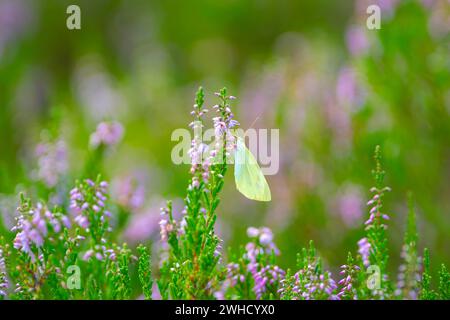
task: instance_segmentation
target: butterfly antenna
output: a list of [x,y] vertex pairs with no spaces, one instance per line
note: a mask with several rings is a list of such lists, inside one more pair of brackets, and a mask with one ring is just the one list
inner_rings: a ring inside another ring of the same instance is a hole
[[255,119],[250,126],[251,129],[260,117],[260,113]]

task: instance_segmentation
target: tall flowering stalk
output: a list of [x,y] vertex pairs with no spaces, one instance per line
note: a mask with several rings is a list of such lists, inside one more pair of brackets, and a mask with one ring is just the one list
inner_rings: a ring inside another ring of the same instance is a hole
[[182,221],[178,223],[173,219],[171,205],[162,211],[161,228],[161,239],[169,243],[169,258],[165,261],[161,272],[162,276],[158,284],[163,297],[196,299],[213,297],[213,289],[217,264],[220,258],[220,239],[215,235],[214,226],[216,219],[216,210],[220,202],[219,194],[223,187],[223,180],[227,170],[227,157],[229,157],[233,139],[229,130],[237,125],[230,108],[229,101],[235,97],[228,96],[225,88],[215,95],[219,96],[220,103],[212,108],[216,110],[217,116],[213,118],[215,133],[215,140],[209,147],[203,143],[201,133],[203,126],[203,117],[209,111],[203,107],[204,101],[204,92],[201,87],[197,93],[192,114],[195,120],[189,125],[193,128],[194,136],[189,153],[192,161],[190,172],[192,177],[188,186],[184,214]]
[[4,299],[6,298],[8,293],[7,292],[9,287],[9,283],[6,266],[5,252],[4,248],[0,245],[0,300]]
[[410,299],[414,300],[418,299],[418,292],[420,277],[421,259],[418,255],[417,248],[417,231],[415,213],[411,195],[409,195],[408,206],[409,206],[407,226],[404,239],[404,243],[402,248],[401,257],[403,261],[399,268],[397,286],[395,293],[396,295],[405,299]]
[[355,264],[351,254],[349,251],[347,260],[347,264],[341,266],[340,274],[343,278],[337,283],[340,287],[340,292],[336,295],[342,300],[357,300],[358,298],[357,290],[358,282],[358,275],[361,268]]
[[359,252],[366,267],[373,266],[380,269],[379,279],[380,287],[372,289],[372,296],[385,299],[390,290],[387,279],[387,266],[389,254],[387,246],[388,242],[386,234],[387,225],[385,223],[390,219],[383,209],[383,198],[386,192],[392,189],[383,185],[383,182],[385,173],[382,168],[381,163],[381,153],[380,146],[376,146],[374,158],[376,166],[372,173],[375,180],[375,187],[369,189],[373,195],[367,204],[370,208],[369,219],[365,222],[366,238],[364,238],[358,243],[359,247]]

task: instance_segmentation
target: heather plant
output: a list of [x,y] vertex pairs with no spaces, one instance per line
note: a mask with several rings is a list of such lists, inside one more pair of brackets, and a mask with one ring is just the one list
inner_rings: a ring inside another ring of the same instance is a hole
[[[225,254],[222,241],[217,234],[218,217],[221,213],[221,194],[227,173],[233,165],[237,139],[233,132],[239,125],[231,109],[231,102],[237,98],[229,95],[225,88],[215,94],[219,103],[211,108],[216,113],[212,118],[215,135],[212,143],[205,145],[198,131],[206,125],[205,93],[201,87],[197,92],[192,113],[194,119],[190,125],[194,133],[189,154],[191,158],[190,175],[182,208],[178,208],[169,200],[160,210],[159,231],[158,250],[150,250],[149,244],[141,244],[136,247],[128,245],[120,236],[125,208],[124,202],[111,196],[109,183],[102,178],[103,148],[117,144],[123,133],[120,124],[111,123],[99,125],[91,138],[92,152],[98,154],[87,158],[90,168],[99,168],[95,178],[89,177],[87,169],[57,204],[20,193],[14,228],[4,238],[0,238],[0,299],[131,299],[138,298],[151,299],[159,295],[163,299],[353,300],[362,299],[450,299],[450,273],[443,263],[434,283],[431,275],[429,250],[424,249],[423,258],[419,256],[419,241],[413,196],[408,196],[408,212],[402,249],[400,255],[402,262],[396,275],[391,274],[388,223],[391,219],[385,204],[385,197],[390,190],[384,183],[385,172],[382,165],[381,146],[376,146],[374,156],[375,167],[373,171],[374,185],[369,191],[372,195],[368,203],[368,220],[363,224],[364,237],[348,251],[346,261],[335,271],[322,256],[313,241],[298,251],[296,265],[284,268],[277,261],[281,253],[276,243],[276,236],[269,227],[247,227],[248,242],[238,248],[231,247]],[[59,193],[60,184],[46,185]]]

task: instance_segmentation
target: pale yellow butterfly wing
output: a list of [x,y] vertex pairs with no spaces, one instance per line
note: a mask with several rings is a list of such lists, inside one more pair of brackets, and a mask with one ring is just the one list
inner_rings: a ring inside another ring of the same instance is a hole
[[241,137],[236,137],[237,147],[235,153],[235,164],[234,171],[236,186],[239,192],[240,192],[249,199],[260,201],[271,201],[271,194],[269,186],[256,160],[252,154],[247,148],[244,141]]

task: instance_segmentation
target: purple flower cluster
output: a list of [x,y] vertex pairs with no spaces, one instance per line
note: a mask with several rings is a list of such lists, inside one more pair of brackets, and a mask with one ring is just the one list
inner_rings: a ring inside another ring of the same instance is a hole
[[248,237],[256,241],[260,245],[259,248],[253,243],[248,243],[246,248],[249,255],[255,254],[258,249],[263,251],[268,254],[275,253],[277,256],[280,252],[273,241],[274,235],[273,237],[273,233],[270,228],[265,227],[257,228],[253,227],[249,227],[247,230]]
[[[233,96],[228,96],[223,101],[223,105],[216,105],[212,107],[220,115],[213,118],[213,122],[215,137],[215,147],[213,152],[212,150],[212,157],[217,157],[218,153],[222,150],[225,144],[225,156],[229,157],[231,153],[236,147],[236,141],[235,137],[231,134],[230,130],[239,127],[239,122],[234,119],[234,115],[231,110],[230,106],[227,102],[227,100],[232,100],[237,99]],[[223,98],[221,94],[216,92],[215,95]]]
[[345,298],[345,297],[350,299],[357,300],[357,294],[353,284],[354,282],[353,276],[356,270],[357,271],[361,269],[358,266],[354,265],[343,265],[342,264],[340,274],[344,277],[337,283],[342,286],[337,296],[341,299]]
[[276,289],[281,280],[285,278],[286,272],[282,269],[275,265],[268,265],[264,266],[258,271],[250,269],[250,271],[253,277],[255,285],[253,289],[255,293],[257,299],[261,299],[263,294],[266,292],[269,286],[272,286]]
[[[188,151],[191,159],[191,173],[194,177],[192,179],[192,188],[198,188],[201,180],[207,184],[210,176],[210,168],[212,164],[223,162],[223,156],[229,157],[232,151],[236,146],[235,137],[230,133],[230,129],[235,128],[240,124],[232,118],[235,118],[227,102],[228,99],[236,99],[232,95],[223,99],[223,104],[213,106],[213,109],[221,115],[212,118],[215,136],[214,141],[211,146],[206,145],[202,140],[202,130],[204,126],[202,120],[203,115],[209,111],[195,103],[194,109],[191,113],[196,119],[188,125],[194,130],[194,137],[191,143],[191,147]],[[220,97],[223,98],[220,93],[214,93]],[[221,152],[225,149],[225,155]]]
[[6,297],[9,284],[6,272],[6,267],[5,258],[3,254],[3,250],[4,249],[0,248],[0,296],[5,297]]
[[392,190],[388,187],[385,187],[381,189],[380,189],[373,187],[370,191],[375,194],[374,195],[371,200],[369,200],[367,204],[370,208],[371,206],[369,219],[365,222],[366,228],[366,229],[370,228],[374,224],[376,220],[378,220],[381,226],[385,228],[387,228],[387,226],[382,223],[379,218],[381,218],[384,220],[388,220],[390,219],[388,215],[384,213],[381,212],[382,204],[382,196],[383,198],[385,192]]
[[238,283],[243,283],[247,280],[246,279],[244,275],[240,273],[240,267],[238,263],[230,263],[226,265],[226,274],[225,279],[222,283],[221,285],[221,289],[215,292],[214,295],[217,300],[225,300],[225,294],[228,289],[231,288],[235,287]]
[[136,210],[142,207],[145,201],[145,187],[143,182],[139,179],[131,175],[127,175],[129,176],[122,177],[118,179],[113,182],[113,195],[121,206],[130,210]]
[[276,288],[278,283],[285,277],[285,271],[277,266],[271,265],[264,265],[260,263],[259,256],[275,254],[279,255],[279,251],[273,241],[273,233],[268,227],[257,228],[251,227],[247,229],[247,235],[256,242],[247,242],[245,256],[248,261],[247,267],[254,280],[254,285],[253,289],[257,299],[261,299],[262,295],[267,291],[269,286],[273,286]]
[[208,150],[208,146],[202,142],[203,137],[202,134],[203,125],[202,118],[204,114],[208,112],[208,110],[202,107],[197,104],[194,104],[194,110],[190,113],[195,116],[195,120],[188,125],[193,129],[194,134],[194,138],[191,142],[191,147],[188,152],[191,158],[191,167],[190,172],[194,176],[192,180],[192,187],[198,188],[200,184],[199,175],[206,184],[209,178],[209,170],[210,164],[208,158],[206,154]]
[[369,257],[370,253],[371,245],[368,240],[368,239],[365,237],[358,241],[358,253],[361,255],[364,266],[368,267],[370,264]]
[[112,146],[117,144],[122,138],[124,130],[122,125],[118,122],[102,122],[98,124],[95,132],[91,135],[90,139],[90,143],[92,147],[96,148],[101,145]]
[[395,291],[395,295],[400,296],[409,299],[414,300],[418,299],[418,285],[421,280],[421,269],[422,259],[415,254],[411,253],[415,251],[410,250],[410,246],[408,244],[404,244],[402,248],[401,257],[403,259],[404,263],[399,266],[399,270],[397,280],[397,287]]
[[81,183],[70,191],[70,207],[73,211],[75,215],[74,221],[83,229],[88,229],[91,223],[89,215],[92,211],[97,216],[99,216],[100,223],[105,223],[106,219],[110,217],[111,213],[105,209],[105,202],[107,199],[107,192],[108,182],[103,181],[98,184],[89,179],[85,179],[85,183]]
[[30,210],[30,212],[21,214],[18,218],[16,226],[12,228],[12,231],[18,231],[14,240],[14,247],[28,254],[33,261],[35,261],[35,252],[33,252],[33,248],[37,248],[39,250],[44,244],[45,239],[51,230],[57,234],[61,232],[63,227],[70,228],[70,222],[69,218],[63,215],[58,217],[41,204],[39,202],[36,207]]
[[170,220],[169,211],[167,208],[161,207],[160,210],[161,219],[159,223],[160,227],[160,231],[161,239],[165,243],[168,239],[169,233],[173,232],[176,228],[174,220],[172,223]]
[[114,249],[109,249],[103,244],[101,245],[96,245],[92,248],[86,251],[82,257],[82,260],[87,261],[94,257],[99,261],[102,261],[106,259],[112,260],[112,261],[116,260],[117,255]]
[[306,300],[319,299],[323,299],[336,300],[340,298],[333,292],[338,288],[334,280],[333,280],[329,271],[325,271],[324,273],[317,273],[315,269],[317,268],[311,264],[309,264],[306,269],[303,269],[297,272],[294,276],[295,281],[295,285],[293,288],[293,292],[297,293],[300,297]]

